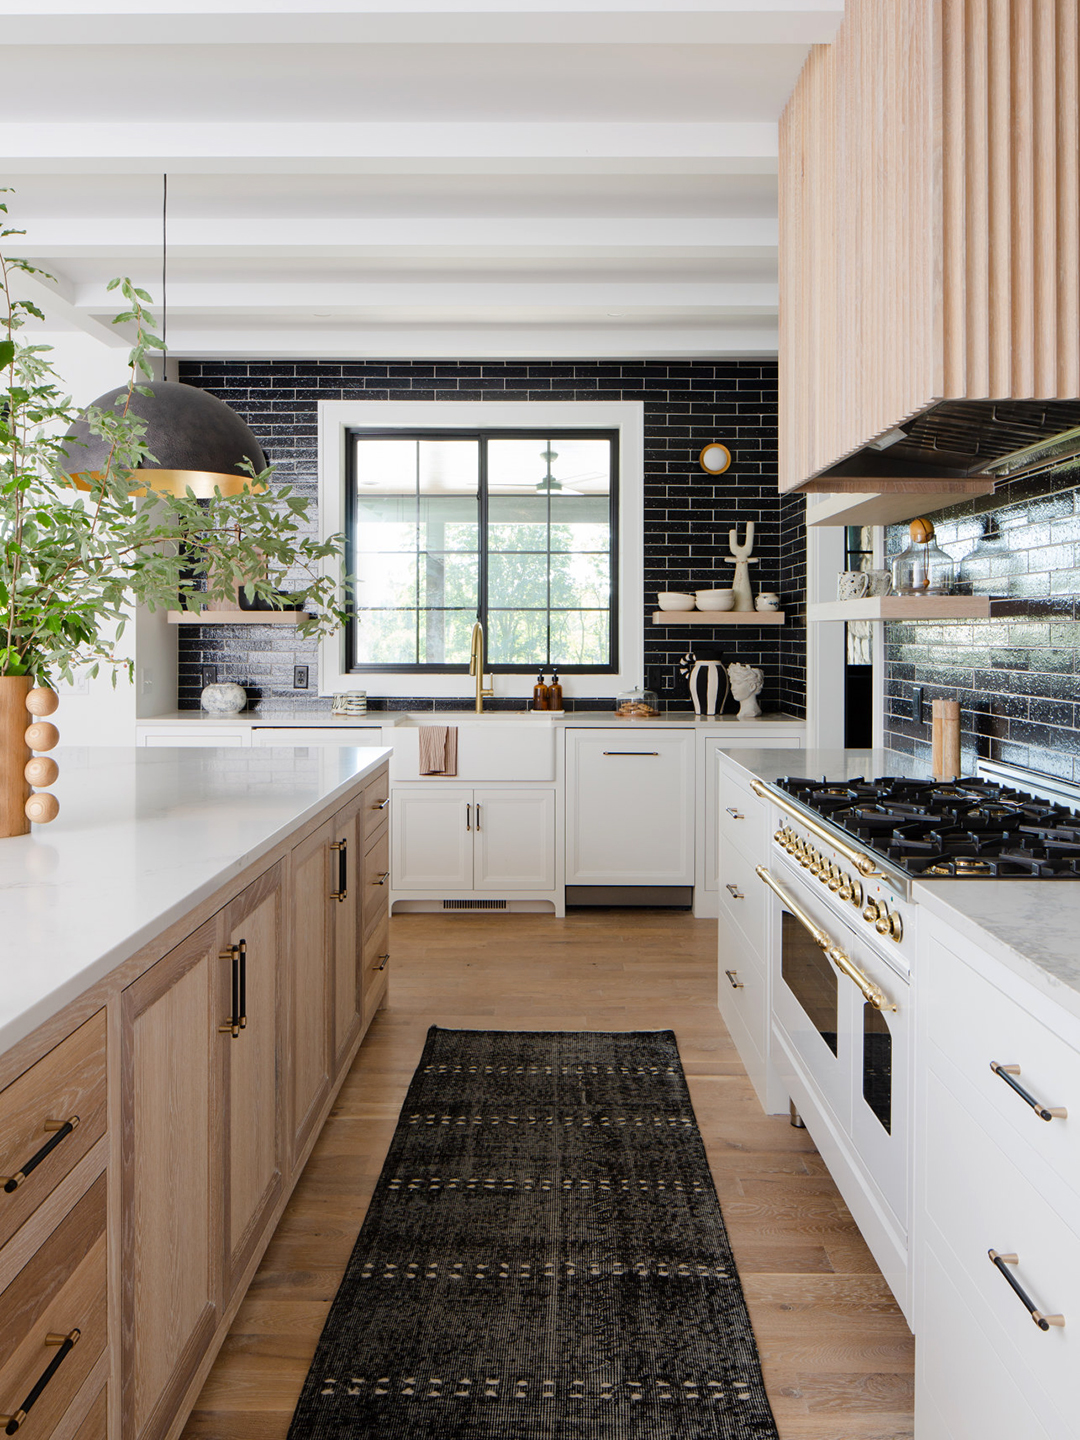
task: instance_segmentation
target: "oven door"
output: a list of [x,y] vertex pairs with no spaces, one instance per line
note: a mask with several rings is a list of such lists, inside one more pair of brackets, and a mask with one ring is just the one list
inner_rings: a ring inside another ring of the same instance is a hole
[[[851,1006],[839,972],[805,920],[815,896],[802,885],[800,877],[783,875],[781,884],[777,884],[763,867],[757,873],[774,892],[771,933],[778,939],[779,962],[774,982],[773,1021],[787,1047],[822,1103],[831,1113],[838,1130],[849,1132],[851,1121],[851,1075],[853,1048]],[[848,939],[847,931],[830,919],[825,922],[839,932],[827,938],[842,946]]]
[[851,1137],[856,1151],[903,1231],[908,1229],[910,1095],[912,1087],[911,1060],[912,1035],[908,985],[862,937],[853,936],[850,957],[857,969],[885,996],[886,1004],[881,1009],[868,1001],[853,982],[841,980],[851,1008],[850,1032],[853,1040],[852,1105]]

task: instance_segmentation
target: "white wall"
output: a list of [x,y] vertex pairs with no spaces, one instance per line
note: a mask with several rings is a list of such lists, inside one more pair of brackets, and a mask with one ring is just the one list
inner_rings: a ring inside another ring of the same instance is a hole
[[[168,712],[176,706],[176,631],[165,624],[164,615],[132,617],[117,648],[117,653],[136,662],[135,683],[129,683],[125,670],[119,673],[114,688],[111,674],[103,673],[96,679],[58,688],[61,702],[56,718],[63,745],[133,745],[136,716]],[[52,362],[64,388],[78,407],[88,405],[104,393],[128,381],[127,345],[113,347],[79,330],[33,332],[32,342],[53,346]]]

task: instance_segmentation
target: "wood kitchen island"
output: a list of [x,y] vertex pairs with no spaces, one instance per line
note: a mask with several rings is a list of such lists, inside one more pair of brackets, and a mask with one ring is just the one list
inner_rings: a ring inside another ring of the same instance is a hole
[[388,974],[385,854],[388,810],[387,750],[338,747],[326,749],[73,751],[61,756],[60,820],[0,846],[0,924],[4,963],[0,1010],[0,1282],[11,1332],[0,1366],[0,1410],[15,1416],[33,1394],[26,1433],[63,1440],[161,1440],[179,1433],[371,1019],[385,998]]

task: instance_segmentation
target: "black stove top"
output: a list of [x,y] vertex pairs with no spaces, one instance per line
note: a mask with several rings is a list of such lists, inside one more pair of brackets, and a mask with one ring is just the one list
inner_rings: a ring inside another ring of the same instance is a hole
[[776,781],[776,786],[914,878],[1019,878],[1080,879],[1080,812],[1005,785],[978,779],[938,782],[885,776],[869,781],[862,778],[841,783],[789,777]]

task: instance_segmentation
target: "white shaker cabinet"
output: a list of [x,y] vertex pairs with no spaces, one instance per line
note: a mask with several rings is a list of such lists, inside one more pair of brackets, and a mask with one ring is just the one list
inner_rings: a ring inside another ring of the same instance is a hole
[[649,729],[630,724],[618,729],[566,729],[566,881],[567,885],[693,886],[695,875],[694,810],[695,736],[691,730]]
[[479,789],[436,784],[427,789],[395,788],[393,793],[391,865],[395,892],[421,891],[451,899],[461,892],[553,891],[556,879],[555,848],[555,793],[553,788]]

